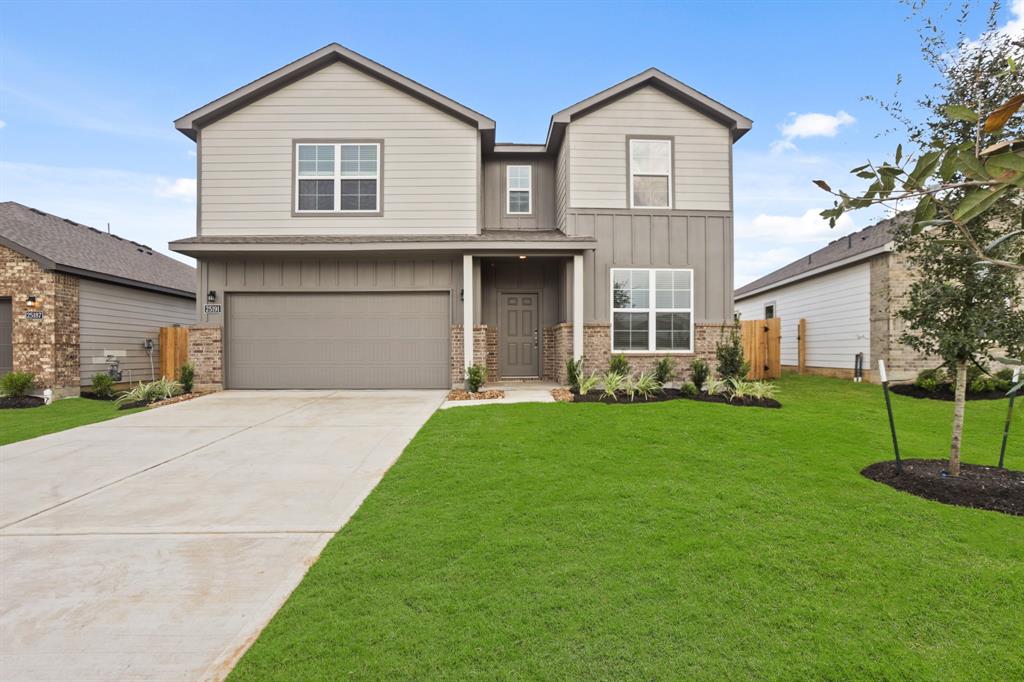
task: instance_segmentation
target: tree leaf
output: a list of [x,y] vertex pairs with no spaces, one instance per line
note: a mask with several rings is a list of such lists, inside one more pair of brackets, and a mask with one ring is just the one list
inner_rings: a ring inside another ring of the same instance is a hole
[[914,168],[908,178],[908,182],[913,184],[916,187],[921,187],[926,179],[932,175],[942,156],[942,150],[936,150],[924,154],[919,158]]
[[920,201],[915,209],[914,224],[913,234],[917,234],[925,227],[924,222],[932,220],[936,214],[936,208],[931,195],[925,195]]
[[974,123],[978,122],[979,118],[978,114],[966,106],[958,105],[950,105],[945,108],[945,113],[948,118]]
[[865,169],[869,168],[870,164],[865,164],[854,168],[849,171],[851,174],[855,174],[865,170]]
[[831,188],[827,182],[823,180],[814,180],[813,183],[822,189],[828,192],[832,192]]
[[[996,175],[1002,169],[1006,169],[1020,172],[1024,172],[1024,154],[1010,152],[996,155],[989,158],[986,162],[986,168],[992,175]],[[992,169],[1000,169],[998,172]]]
[[989,133],[995,132],[1001,129],[1018,110],[1024,103],[1024,93],[1013,97],[989,115],[984,124],[984,132]]
[[976,180],[988,180],[989,176],[984,166],[978,158],[971,152],[967,152],[961,151],[957,156],[957,167],[964,172],[965,175]]
[[895,164],[899,164],[902,159],[903,151],[902,144],[898,144],[895,154]]
[[979,216],[991,207],[1009,188],[1005,186],[994,190],[982,189],[976,190],[966,195],[957,207],[954,213],[954,219],[961,222],[967,222]]
[[983,250],[988,253],[997,248],[1004,243],[1020,236],[1024,236],[1024,230],[1017,230],[1004,235],[1003,235],[986,245]]
[[952,150],[948,150],[943,158],[939,171],[939,174],[943,182],[947,182],[951,181],[955,174],[956,170],[956,166],[957,156],[956,152]]

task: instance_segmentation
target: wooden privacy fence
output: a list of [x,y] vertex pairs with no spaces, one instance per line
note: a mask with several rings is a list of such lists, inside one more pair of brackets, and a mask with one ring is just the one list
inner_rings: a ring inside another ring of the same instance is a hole
[[184,327],[164,327],[160,329],[159,338],[160,366],[160,376],[171,379],[178,380],[180,373],[180,369],[188,360],[188,329]]
[[772,379],[781,377],[781,318],[774,318],[766,320],[746,320],[741,322],[741,336],[744,355],[750,367],[748,376],[752,379]]

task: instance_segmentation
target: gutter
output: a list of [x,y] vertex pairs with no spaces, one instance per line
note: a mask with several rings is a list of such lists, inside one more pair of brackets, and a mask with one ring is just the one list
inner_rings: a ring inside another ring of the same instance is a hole
[[894,242],[891,241],[883,245],[848,258],[828,264],[819,267],[761,287],[733,296],[736,302],[780,288],[831,271],[852,265],[880,254],[894,251]]

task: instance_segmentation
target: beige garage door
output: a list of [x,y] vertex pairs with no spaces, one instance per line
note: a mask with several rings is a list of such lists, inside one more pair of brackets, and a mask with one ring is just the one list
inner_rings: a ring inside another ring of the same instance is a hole
[[446,388],[450,386],[449,313],[449,293],[417,293],[229,294],[226,301],[226,381],[229,388],[243,389],[330,388]]

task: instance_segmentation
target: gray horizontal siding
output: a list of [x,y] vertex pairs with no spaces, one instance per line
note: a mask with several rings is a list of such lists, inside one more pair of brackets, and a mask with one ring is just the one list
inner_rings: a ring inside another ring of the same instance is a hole
[[[553,229],[556,225],[555,206],[555,177],[554,160],[549,157],[517,155],[513,157],[490,157],[484,161],[483,172],[483,229],[491,228],[521,230]],[[515,165],[531,165],[533,169],[532,215],[527,216],[507,215],[506,178],[505,167],[510,164]]]
[[159,328],[176,324],[187,325],[196,322],[196,309],[194,300],[159,293],[81,279],[79,283],[80,377],[82,385],[89,385],[93,375],[106,371],[105,355],[107,351],[123,351],[126,356],[118,358],[125,380],[146,381],[154,378],[148,353],[143,348],[144,341],[149,338],[154,340],[153,366],[159,374]]

